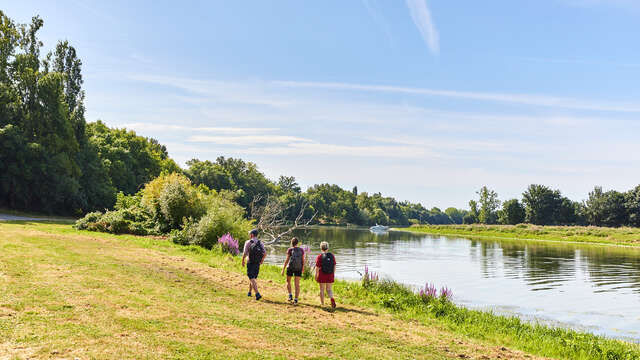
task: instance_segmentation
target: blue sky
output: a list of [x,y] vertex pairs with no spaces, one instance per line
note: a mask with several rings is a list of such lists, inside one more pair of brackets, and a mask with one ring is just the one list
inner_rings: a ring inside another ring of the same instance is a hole
[[574,200],[584,199],[595,184],[608,189],[626,190],[640,183],[640,85],[640,47],[636,38],[640,32],[640,3],[633,0],[519,0],[457,1],[439,0],[267,1],[137,2],[29,1],[8,1],[0,7],[17,22],[25,22],[38,13],[46,23],[40,35],[48,49],[59,39],[69,39],[83,59],[88,121],[101,119],[111,126],[132,128],[142,135],[158,138],[180,164],[192,158],[213,159],[222,154],[256,162],[268,176],[294,175],[303,186],[326,182],[424,203],[425,207],[464,207],[483,184],[496,190],[502,200],[519,196],[529,183],[541,183],[558,189]]

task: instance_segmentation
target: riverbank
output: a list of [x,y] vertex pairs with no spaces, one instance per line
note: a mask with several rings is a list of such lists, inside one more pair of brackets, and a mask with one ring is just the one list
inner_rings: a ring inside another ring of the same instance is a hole
[[633,228],[627,227],[613,228],[586,226],[541,226],[528,224],[510,225],[486,225],[475,224],[471,225],[423,225],[394,229],[398,231],[407,231],[419,233],[454,236],[463,236],[471,238],[518,240],[552,241],[618,245],[640,247],[640,228]]
[[302,281],[301,305],[294,307],[284,301],[284,280],[276,266],[264,266],[260,276],[264,301],[258,302],[246,296],[246,280],[238,258],[196,247],[183,247],[158,238],[114,235],[73,230],[70,226],[61,224],[0,223],[0,340],[0,353],[13,357],[66,358],[372,358],[490,358],[531,359],[533,355],[577,359],[605,358],[632,359],[640,355],[639,346],[572,331],[529,325],[515,318],[507,318],[461,308],[439,301],[426,304],[416,295],[398,284],[382,282],[365,288],[359,283],[338,281],[335,289],[340,306],[334,313],[320,307],[316,295],[316,285],[311,281]]

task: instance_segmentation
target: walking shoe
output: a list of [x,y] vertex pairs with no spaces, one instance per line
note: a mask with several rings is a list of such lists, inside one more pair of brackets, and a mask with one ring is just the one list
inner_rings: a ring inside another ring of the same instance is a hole
[[256,300],[260,300],[262,297],[259,293],[256,293]]
[[252,296],[252,293],[250,292],[248,292],[247,296],[250,297]]
[[289,294],[288,297],[288,301],[292,301],[293,299],[292,294]]
[[294,305],[297,305],[298,303],[298,299],[294,299]]
[[336,303],[334,299],[332,297],[331,300],[331,306],[334,310],[336,307]]

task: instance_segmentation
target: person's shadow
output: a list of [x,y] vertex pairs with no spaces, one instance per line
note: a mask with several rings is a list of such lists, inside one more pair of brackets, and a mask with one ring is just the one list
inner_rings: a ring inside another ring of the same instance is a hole
[[293,308],[298,307],[314,308],[320,310],[331,313],[355,313],[365,315],[374,316],[377,314],[370,312],[366,311],[352,308],[347,308],[339,306],[334,309],[330,308],[332,307],[304,303],[300,302],[296,305],[287,301],[268,300],[263,298],[260,301],[271,304],[293,307]]

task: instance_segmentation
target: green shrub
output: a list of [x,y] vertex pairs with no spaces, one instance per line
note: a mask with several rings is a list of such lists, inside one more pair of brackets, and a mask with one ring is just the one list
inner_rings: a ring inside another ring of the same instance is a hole
[[108,211],[103,214],[99,212],[90,213],[78,220],[74,226],[76,229],[93,231],[106,232],[117,234],[129,233],[130,234],[141,235],[158,234],[155,230],[149,214],[141,206],[136,206],[131,208]]
[[191,184],[190,180],[183,175],[176,173],[163,175],[148,183],[142,191],[141,203],[151,215],[159,232],[166,233],[172,230],[181,228],[185,219],[190,217],[198,219],[205,213],[205,208],[203,202],[206,195]]
[[107,232],[115,234],[119,234],[126,233],[128,229],[128,225],[126,220],[125,215],[123,210],[116,210],[114,211],[109,211],[104,214],[100,220]]
[[[172,240],[177,243],[197,245],[205,248],[210,249],[214,246],[222,235],[229,233],[236,239],[245,239],[249,230],[251,229],[251,222],[244,217],[244,209],[235,203],[216,194],[212,194],[206,199],[207,213],[197,221],[189,220],[180,233],[176,232],[172,234]],[[242,248],[243,243],[239,245]]]
[[102,212],[97,211],[95,212],[91,212],[87,214],[82,218],[76,221],[75,225],[74,223],[74,228],[80,230],[87,230],[90,225],[90,224],[94,224],[100,220],[102,216]]

